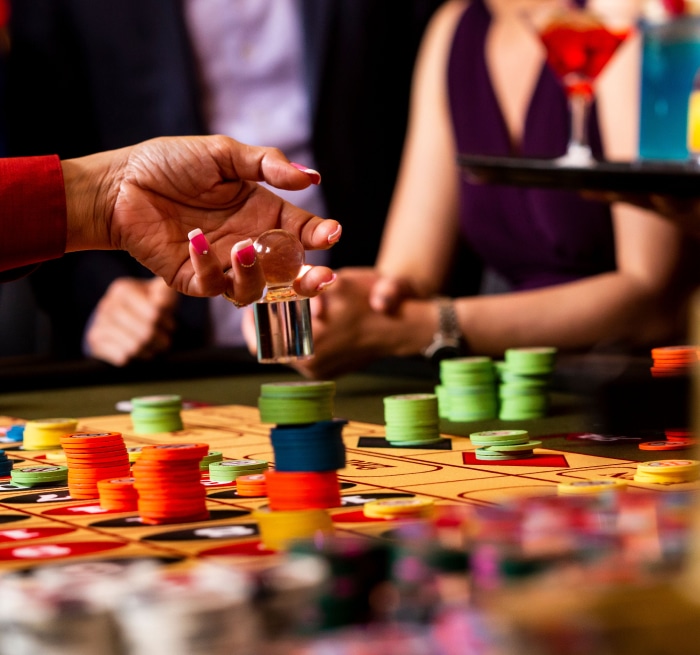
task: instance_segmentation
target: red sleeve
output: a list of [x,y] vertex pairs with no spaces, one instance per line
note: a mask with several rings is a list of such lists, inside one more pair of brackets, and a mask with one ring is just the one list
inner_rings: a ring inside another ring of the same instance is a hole
[[66,244],[67,224],[66,200],[61,166],[58,156],[50,156],[0,159],[0,272],[60,257],[64,254]]

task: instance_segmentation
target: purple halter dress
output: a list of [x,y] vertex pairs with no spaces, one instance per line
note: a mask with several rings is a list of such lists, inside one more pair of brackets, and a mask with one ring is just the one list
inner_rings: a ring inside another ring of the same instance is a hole
[[[461,183],[460,229],[464,238],[485,264],[508,282],[513,290],[531,289],[571,281],[615,269],[614,241],[610,211],[606,204],[584,200],[574,192],[489,185],[475,185],[463,179]],[[473,0],[459,21],[452,46],[448,68],[448,86],[452,120],[459,152],[495,156],[556,157],[565,153],[569,132],[569,114],[563,89],[554,75],[545,65],[540,73],[527,115],[520,153],[513,152],[504,120],[488,75],[484,47],[491,16],[482,0]],[[590,140],[594,155],[601,157],[602,147],[594,111],[592,110]]]

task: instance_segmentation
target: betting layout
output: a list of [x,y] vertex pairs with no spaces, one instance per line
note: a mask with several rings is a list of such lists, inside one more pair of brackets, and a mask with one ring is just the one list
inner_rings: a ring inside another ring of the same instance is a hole
[[[46,448],[42,440],[31,442],[32,451],[7,439],[4,456],[14,465],[0,488],[0,563],[7,571],[45,562],[103,557],[120,558],[156,557],[177,563],[208,557],[223,557],[252,567],[265,566],[285,547],[285,522],[291,520],[298,528],[304,489],[318,501],[305,509],[309,529],[344,535],[381,535],[389,522],[427,516],[447,526],[474,508],[497,506],[507,499],[593,492],[615,487],[636,490],[688,491],[697,489],[698,465],[687,453],[647,453],[665,464],[641,469],[638,461],[565,450],[567,444],[612,442],[616,437],[587,434],[529,438],[526,430],[512,429],[475,433],[472,439],[444,434],[421,443],[398,444],[387,439],[387,426],[362,423],[333,417],[333,383],[262,385],[259,407],[215,406],[174,411],[171,398],[149,397],[135,407],[142,412],[73,420],[69,427],[73,435],[59,437],[62,447]],[[113,479],[97,482],[86,458],[102,456]],[[143,408],[166,407],[163,417],[146,412],[147,418],[175,430],[153,433],[143,423]],[[396,417],[396,403],[416,402],[423,413],[425,397],[391,397],[390,416]],[[132,486],[124,481],[132,475],[148,499],[139,512]],[[297,422],[284,425],[281,418],[290,406],[290,393]],[[93,454],[84,450],[86,441],[103,441]],[[688,435],[673,438],[677,445],[692,446]],[[42,429],[50,435],[58,421],[45,421]],[[17,425],[24,422],[6,416],[0,424]],[[102,498],[95,490],[98,484],[110,490]],[[263,483],[269,472],[269,488]]]

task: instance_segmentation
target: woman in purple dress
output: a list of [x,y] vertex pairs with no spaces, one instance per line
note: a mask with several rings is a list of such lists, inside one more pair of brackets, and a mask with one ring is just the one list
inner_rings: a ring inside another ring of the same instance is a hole
[[[504,156],[555,157],[565,153],[569,131],[569,114],[563,89],[546,65],[543,46],[518,14],[526,0],[451,0],[436,14],[424,38],[415,73],[406,146],[376,266],[372,269],[341,269],[337,283],[316,303],[314,359],[296,366],[304,374],[318,378],[333,377],[381,357],[415,355],[430,349],[440,325],[450,328],[450,306],[435,301],[450,274],[452,251],[459,238],[466,240],[489,269],[507,282],[508,292],[456,298],[450,305],[468,352],[498,357],[506,348],[547,345],[570,351],[584,351],[607,345],[637,349],[679,338],[685,333],[685,308],[692,282],[683,270],[686,246],[677,228],[657,215],[632,205],[591,201],[574,192],[470,184],[455,165],[458,153]],[[636,157],[640,41],[634,36],[624,43],[598,80],[596,107],[591,116],[592,147],[599,158],[628,161]]]

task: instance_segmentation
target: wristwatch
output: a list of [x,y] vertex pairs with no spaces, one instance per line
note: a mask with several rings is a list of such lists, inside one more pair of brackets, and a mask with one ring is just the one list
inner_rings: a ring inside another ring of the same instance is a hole
[[453,299],[445,297],[440,297],[436,299],[438,305],[439,317],[438,331],[434,334],[432,343],[423,350],[423,355],[431,361],[438,362],[443,359],[461,356],[465,353],[465,344],[454,307]]

